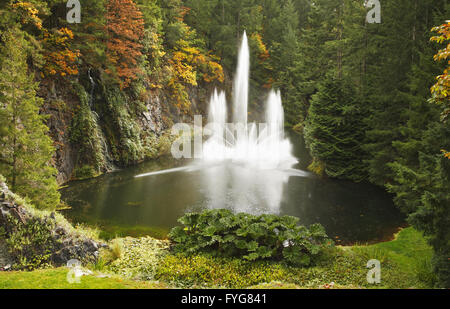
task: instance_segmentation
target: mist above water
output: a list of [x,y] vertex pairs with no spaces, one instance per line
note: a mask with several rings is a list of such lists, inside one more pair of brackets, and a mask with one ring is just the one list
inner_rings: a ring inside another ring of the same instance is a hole
[[236,77],[234,82],[233,97],[233,123],[227,123],[227,105],[225,93],[215,90],[210,102],[208,128],[212,131],[210,139],[203,146],[203,161],[211,161],[230,160],[235,163],[241,163],[253,168],[286,170],[291,168],[298,161],[292,154],[292,146],[290,142],[284,135],[284,114],[280,91],[271,90],[268,96],[266,104],[265,123],[258,124],[254,123],[248,124],[248,97],[250,61],[249,47],[245,31],[239,53]]
[[284,126],[284,113],[280,91],[271,90],[267,97],[264,124],[248,123],[248,110],[250,63],[250,52],[246,33],[244,32],[238,58],[237,71],[234,82],[232,112],[232,123],[227,123],[229,113],[225,92],[216,89],[211,97],[209,109],[208,123],[203,132],[210,137],[202,146],[201,156],[191,164],[183,167],[147,173],[136,176],[137,178],[182,172],[195,173],[200,173],[202,193],[205,199],[204,204],[209,208],[227,208],[239,212],[244,212],[256,214],[267,213],[280,213],[280,206],[283,199],[283,192],[291,176],[305,177],[309,173],[292,168],[298,161],[292,153],[292,143],[285,137]]

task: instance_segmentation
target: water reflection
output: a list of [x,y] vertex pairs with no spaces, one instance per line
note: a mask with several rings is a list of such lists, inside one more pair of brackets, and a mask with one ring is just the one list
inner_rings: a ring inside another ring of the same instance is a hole
[[206,169],[202,171],[202,184],[206,207],[210,209],[225,208],[238,212],[243,212],[255,214],[269,213],[276,214],[280,214],[280,207],[284,190],[290,176],[289,173],[276,170],[267,170],[253,169],[242,165],[238,165],[231,163],[225,163],[222,165]]
[[[302,224],[322,223],[329,235],[342,243],[363,242],[389,238],[404,222],[404,218],[394,206],[390,195],[380,188],[368,184],[317,178],[295,170],[280,171],[253,169],[229,162],[220,165],[198,166],[189,162],[183,162],[164,158],[158,161],[149,162],[90,180],[70,183],[68,187],[62,190],[63,199],[73,208],[64,213],[75,222],[84,222],[106,226],[154,227],[167,230],[176,225],[179,217],[188,212],[206,209],[227,208],[236,212],[267,213],[297,216]],[[296,134],[291,134],[290,138],[294,146],[294,155],[303,160],[293,168],[304,170],[309,161],[302,137]],[[149,177],[135,178],[135,175],[167,169],[179,168],[185,166],[195,167],[189,171],[181,171]],[[303,177],[292,177],[296,173]]]

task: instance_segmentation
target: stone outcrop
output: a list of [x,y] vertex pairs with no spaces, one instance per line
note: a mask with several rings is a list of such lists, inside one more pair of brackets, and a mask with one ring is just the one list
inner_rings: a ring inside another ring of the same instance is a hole
[[[27,206],[20,205],[16,197],[8,188],[5,183],[0,181],[0,226],[3,236],[3,249],[8,248],[7,243],[12,235],[27,235],[28,239],[32,239],[31,244],[26,244],[26,249],[23,249],[20,253],[25,255],[27,260],[33,260],[36,256],[26,256],[31,253],[36,254],[50,252],[49,257],[44,261],[55,266],[65,266],[69,260],[76,259],[83,263],[96,263],[99,253],[99,249],[107,246],[99,242],[85,236],[80,233],[67,222],[63,217],[58,214],[36,210],[32,210]],[[33,237],[32,232],[37,230],[45,236],[40,235],[39,241],[33,242]],[[8,257],[4,253],[0,259],[17,261],[18,257],[13,255]],[[45,241],[41,241],[44,236]]]
[[[53,160],[53,164],[58,171],[56,178],[60,185],[73,179],[73,175],[77,168],[89,163],[79,158],[79,146],[71,140],[71,129],[72,121],[81,103],[76,89],[62,82],[54,81],[50,83],[40,80],[39,95],[45,100],[41,111],[48,116],[47,123],[49,134],[54,142],[55,148],[55,154]],[[162,90],[150,92],[144,100],[144,108],[135,113],[130,111],[132,118],[139,128],[140,142],[146,145],[148,136],[159,137],[171,129],[172,123],[192,123],[192,116],[181,112],[176,108],[172,97]],[[102,172],[114,170],[113,165],[123,166],[120,155],[112,153],[114,149],[120,146],[118,137],[110,136],[117,132],[117,128],[111,128],[106,125],[118,120],[116,114],[112,115],[106,107],[108,99],[101,78],[98,73],[93,71],[89,73],[90,83],[87,74],[82,74],[78,82],[89,97],[91,107],[96,115],[95,120],[102,136],[101,147],[103,154],[107,161],[107,167]],[[207,84],[196,87],[188,87],[188,93],[193,115],[207,114],[207,107],[214,85]],[[124,165],[136,164],[133,159]],[[127,95],[123,93],[124,97],[119,99],[124,99]]]

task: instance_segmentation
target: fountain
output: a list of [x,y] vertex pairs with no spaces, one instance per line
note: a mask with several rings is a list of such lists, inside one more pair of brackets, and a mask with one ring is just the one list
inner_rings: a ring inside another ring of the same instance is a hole
[[[323,181],[304,171],[293,168],[297,161],[292,152],[291,140],[285,139],[284,116],[280,91],[269,91],[265,111],[261,116],[263,124],[248,123],[247,112],[249,76],[249,55],[246,35],[244,33],[240,50],[238,68],[235,80],[232,104],[227,105],[225,93],[215,90],[211,96],[207,125],[203,129],[203,123],[198,115],[194,119],[194,131],[205,133],[208,138],[201,148],[194,149],[194,154],[201,154],[187,165],[181,166],[169,159],[149,161],[140,165],[84,182],[73,183],[62,191],[69,205],[74,205],[74,217],[82,222],[88,218],[94,222],[109,222],[112,228],[143,225],[152,227],[173,228],[182,213],[197,212],[207,209],[229,209],[236,213],[291,215],[301,219],[301,224],[307,225],[318,222],[324,225],[330,236],[339,236],[342,241],[364,242],[385,238],[389,232],[403,223],[403,217],[393,205],[391,197],[382,190],[368,185],[329,180]],[[299,137],[293,136],[292,142],[296,143],[296,152],[307,157],[307,150]],[[192,125],[181,124],[189,138],[191,137]],[[192,154],[192,140],[184,145]],[[152,171],[135,176],[144,169]],[[198,133],[197,140],[201,140],[203,135]],[[133,204],[140,207],[127,207]]]
[[[239,53],[236,77],[234,81],[232,123],[227,123],[228,114],[226,97],[225,92],[215,89],[210,100],[208,119],[208,123],[203,130],[204,135],[210,136],[201,147],[200,156],[191,165],[137,175],[136,178],[180,172],[199,172],[202,180],[202,191],[208,208],[232,208],[235,212],[260,213],[279,213],[283,194],[283,188],[291,176],[307,177],[309,173],[292,168],[298,161],[292,154],[292,146],[284,133],[284,113],[280,91],[271,90],[267,98],[265,116],[265,123],[248,123],[248,109],[250,58],[249,47],[245,31]],[[188,125],[185,131],[191,131]],[[186,144],[189,149],[191,144]]]
[[211,98],[207,128],[211,136],[202,147],[202,158],[200,165],[209,166],[203,173],[205,190],[209,208],[231,208],[236,212],[244,212],[256,214],[263,213],[279,213],[283,192],[283,188],[290,176],[306,176],[307,172],[291,169],[298,161],[292,154],[292,147],[290,141],[284,137],[284,114],[280,91],[271,90],[266,101],[265,123],[258,124],[254,123],[248,124],[248,111],[250,56],[246,33],[244,33],[238,57],[237,72],[234,82],[233,95],[233,123],[226,123],[227,115],[227,105],[225,93],[215,90]]
[[233,104],[233,123],[226,125],[227,111],[227,105],[224,91],[219,93],[215,90],[210,102],[209,116],[207,128],[211,130],[211,137],[203,146],[203,153],[202,160],[207,161],[215,161],[230,160],[236,163],[240,163],[261,169],[279,169],[284,170],[289,169],[298,161],[292,154],[292,147],[289,140],[284,137],[284,114],[280,91],[271,90],[266,103],[265,122],[258,126],[254,123],[248,124],[247,116],[249,80],[250,57],[246,33],[244,33],[239,54],[237,72],[234,83]]

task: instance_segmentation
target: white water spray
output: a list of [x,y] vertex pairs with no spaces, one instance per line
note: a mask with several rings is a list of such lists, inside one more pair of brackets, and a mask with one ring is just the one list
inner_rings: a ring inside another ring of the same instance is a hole
[[237,71],[234,83],[234,101],[233,120],[235,124],[247,125],[247,113],[248,99],[249,87],[250,65],[250,56],[248,42],[246,32],[244,32],[242,42],[240,49],[238,58]]
[[280,91],[271,90],[266,103],[265,123],[258,126],[254,123],[248,124],[248,96],[250,59],[249,48],[246,34],[244,33],[240,49],[236,75],[234,83],[233,102],[233,124],[226,124],[227,113],[226,108],[226,100],[224,91],[219,94],[216,89],[210,101],[209,120],[208,127],[212,133],[210,138],[203,147],[203,160],[210,161],[232,160],[234,162],[261,169],[277,169],[286,170],[291,168],[298,161],[292,154],[292,147],[290,141],[284,137],[284,114]]
[[227,123],[228,115],[225,91],[219,92],[215,90],[211,97],[209,108],[208,123],[202,132],[210,137],[202,146],[201,159],[185,167],[153,172],[136,176],[143,177],[178,172],[199,172],[202,176],[202,190],[208,208],[219,208],[228,207],[237,212],[260,213],[279,213],[283,195],[284,186],[292,176],[307,177],[309,173],[292,168],[298,161],[292,154],[292,146],[284,133],[284,113],[280,91],[271,90],[267,99],[264,123],[257,125],[253,123],[248,124],[248,111],[250,60],[249,48],[246,34],[244,33],[240,49],[233,91],[232,119],[233,123]]

